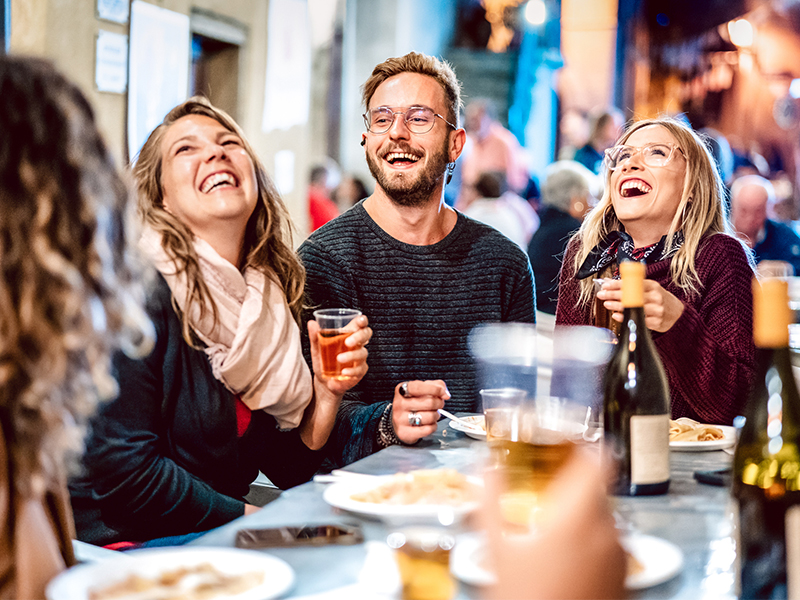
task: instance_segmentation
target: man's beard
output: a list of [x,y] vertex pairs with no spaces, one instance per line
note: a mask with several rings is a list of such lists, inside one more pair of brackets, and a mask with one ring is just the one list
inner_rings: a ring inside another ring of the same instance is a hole
[[[378,185],[394,203],[403,206],[410,207],[421,206],[429,202],[432,194],[444,175],[448,161],[448,138],[446,137],[438,153],[430,155],[429,164],[414,177],[403,172],[386,174],[381,165],[382,159],[368,152],[366,154],[367,164]],[[409,150],[402,148],[394,148],[390,151],[404,152]]]

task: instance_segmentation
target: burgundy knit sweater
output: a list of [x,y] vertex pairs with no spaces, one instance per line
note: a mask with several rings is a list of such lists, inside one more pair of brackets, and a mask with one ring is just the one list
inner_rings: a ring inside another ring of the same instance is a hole
[[[752,294],[751,283],[754,273],[741,244],[730,236],[718,234],[705,238],[699,246],[695,265],[702,287],[699,295],[691,297],[672,283],[669,271],[671,258],[646,266],[646,277],[657,282],[684,303],[686,309],[673,327],[665,333],[651,332],[667,374],[670,391],[672,418],[689,417],[702,422],[730,425],[735,416],[742,414],[754,373],[754,358]],[[564,258],[560,279],[556,323],[562,325],[591,325],[591,302],[584,306],[577,306],[579,283],[574,277],[574,258],[580,247],[580,240],[572,239]]]

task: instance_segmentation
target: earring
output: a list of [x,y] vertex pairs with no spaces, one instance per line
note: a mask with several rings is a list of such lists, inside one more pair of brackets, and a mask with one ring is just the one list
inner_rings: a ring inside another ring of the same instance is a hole
[[451,162],[447,164],[447,173],[445,185],[449,184],[451,182],[456,164],[455,162]]

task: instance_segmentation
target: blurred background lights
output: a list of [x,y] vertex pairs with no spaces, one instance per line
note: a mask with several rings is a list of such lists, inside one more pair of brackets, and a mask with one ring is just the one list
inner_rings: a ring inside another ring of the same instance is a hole
[[529,0],[525,8],[525,18],[531,25],[538,26],[543,24],[546,20],[546,6],[544,0]]
[[800,79],[793,79],[790,85],[789,92],[790,96],[795,99],[800,98]]
[[754,37],[753,27],[749,21],[745,19],[737,19],[728,23],[728,30],[731,42],[738,47],[744,48],[748,48],[752,46]]

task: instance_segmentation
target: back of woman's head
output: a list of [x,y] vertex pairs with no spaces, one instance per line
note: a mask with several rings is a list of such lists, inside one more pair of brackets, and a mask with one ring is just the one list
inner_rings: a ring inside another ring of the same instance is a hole
[[95,126],[92,110],[80,92],[43,60],[0,56],[0,366],[0,422],[20,478],[35,476],[33,485],[58,475],[64,451],[80,447],[81,428],[64,424],[79,423],[92,410],[98,397],[113,397],[117,387],[110,375],[109,353],[120,345],[129,353],[143,351],[151,340],[151,327],[141,308],[142,297],[136,267],[128,249],[124,215],[129,195]]
[[[179,268],[186,270],[190,282],[190,296],[185,306],[186,313],[190,312],[189,305],[196,302],[204,311],[210,302],[207,289],[200,275],[197,257],[193,247],[193,235],[189,228],[164,207],[162,181],[163,158],[162,143],[167,130],[181,118],[191,115],[199,115],[211,118],[239,137],[254,166],[258,190],[258,199],[245,231],[244,249],[245,263],[275,275],[282,287],[293,314],[299,323],[304,287],[304,270],[292,247],[290,218],[284,203],[261,162],[239,126],[227,113],[215,107],[204,97],[193,97],[172,109],[150,135],[140,151],[132,170],[138,191],[138,204],[141,215],[146,224],[161,234],[165,251],[175,260]],[[184,337],[191,344],[192,337],[187,319],[183,317]]]

